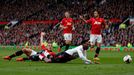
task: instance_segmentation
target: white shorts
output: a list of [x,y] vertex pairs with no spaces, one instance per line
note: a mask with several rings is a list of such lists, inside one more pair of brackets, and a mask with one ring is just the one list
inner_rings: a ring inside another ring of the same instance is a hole
[[37,53],[37,52],[33,50],[32,51],[30,56],[38,54]]
[[93,45],[97,42],[98,43],[102,43],[102,36],[101,35],[91,34],[90,37],[90,41],[91,45]]
[[71,33],[68,33],[64,34],[64,40],[72,40],[72,34]]

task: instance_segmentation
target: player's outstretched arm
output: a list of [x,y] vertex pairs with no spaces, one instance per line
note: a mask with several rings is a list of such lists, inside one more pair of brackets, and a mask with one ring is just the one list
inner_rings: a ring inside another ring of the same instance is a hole
[[81,16],[79,16],[81,20],[82,20],[86,23],[88,22],[82,17],[84,16],[79,15]]
[[43,32],[41,32],[40,42],[40,46],[44,45],[43,44],[43,38],[45,35],[45,33]]
[[60,27],[63,29],[64,29],[68,28],[66,27],[61,24],[60,23]]
[[77,51],[79,56],[79,58],[81,58],[85,63],[86,64],[92,64],[91,60],[88,60],[85,53],[84,55],[82,51],[78,49]]

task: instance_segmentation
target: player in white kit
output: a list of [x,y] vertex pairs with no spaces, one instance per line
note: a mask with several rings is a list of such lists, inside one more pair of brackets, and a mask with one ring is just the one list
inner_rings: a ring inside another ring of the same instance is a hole
[[[91,60],[87,59],[86,52],[87,51],[90,44],[88,40],[84,40],[81,45],[74,48],[73,49],[69,49],[65,51],[61,52],[57,54],[56,55],[55,57],[51,57],[48,59],[51,59],[51,62],[48,63],[65,63],[74,59],[78,58],[78,57],[83,60],[86,64],[91,64],[92,63]],[[47,57],[47,56],[46,55],[46,57]]]

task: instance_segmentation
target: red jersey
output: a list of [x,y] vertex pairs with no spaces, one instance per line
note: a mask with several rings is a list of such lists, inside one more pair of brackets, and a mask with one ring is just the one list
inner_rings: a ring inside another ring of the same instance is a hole
[[47,51],[50,55],[55,56],[57,55],[55,54],[57,53],[53,52],[47,48],[46,47],[45,45],[42,45],[41,48],[42,49],[45,51]]
[[[103,18],[90,18],[89,20],[87,20],[87,23],[90,23],[91,24],[91,34],[101,34],[101,31],[103,29],[103,27],[105,27],[106,24],[105,24],[105,22]],[[103,26],[104,25],[104,26]]]
[[41,49],[45,50],[43,51],[51,52],[52,52],[52,51],[45,47],[47,46],[43,45],[42,44]]
[[72,31],[73,25],[72,27],[73,19],[71,18],[63,18],[61,22],[61,25],[65,26],[63,27],[67,27],[67,28],[63,30],[64,35],[66,33],[72,33]]

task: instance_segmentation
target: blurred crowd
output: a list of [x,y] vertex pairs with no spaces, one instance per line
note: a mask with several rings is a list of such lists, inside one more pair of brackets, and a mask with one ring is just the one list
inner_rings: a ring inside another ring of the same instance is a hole
[[[134,14],[134,0],[0,0],[0,21],[4,21],[19,20],[21,19],[26,20],[60,20],[62,17],[63,19],[63,13],[68,10],[71,12],[72,16],[74,19],[78,19],[79,17],[79,15],[83,15],[87,17],[91,17],[92,16],[92,12],[94,9],[98,9],[100,10],[102,15],[101,16],[105,18],[119,18],[123,19],[129,16],[133,16]],[[36,14],[32,16],[28,16],[34,13],[36,13]]]
[[[122,19],[122,20],[128,17],[134,16],[134,0],[1,0],[0,3],[0,21],[4,21],[21,20],[61,20],[64,16],[63,17],[64,12],[68,10],[70,11],[73,18],[75,20],[79,19],[79,15],[83,15],[87,19],[91,17],[94,9],[99,9],[101,12],[101,16],[105,18],[105,19],[116,18]],[[32,45],[39,45],[40,37],[40,32],[42,31],[46,32],[46,36],[43,38],[47,41],[49,41],[49,40],[57,42],[58,44],[62,44],[63,39],[62,34],[62,33],[59,28],[56,29],[52,31],[54,24],[27,24],[23,23],[8,30],[0,30],[0,44],[5,45],[24,45],[27,41]],[[117,44],[115,43],[120,43],[122,46],[126,46],[128,43],[132,43],[130,44],[134,45],[134,26],[131,27],[126,29],[115,29],[115,27],[110,26],[110,25],[114,25],[110,23],[106,23],[109,24],[109,25],[110,28],[108,30],[104,30],[103,33],[103,46],[109,46]],[[78,23],[74,23],[75,29],[73,32],[73,39],[72,44],[75,45],[79,45],[83,39],[88,39],[90,35],[90,26],[80,22]]]
[[[57,29],[51,30],[53,29],[53,25],[51,23],[50,25],[46,24],[47,25],[43,24],[21,24],[23,25],[19,25],[8,30],[0,30],[0,44],[7,45],[24,45],[27,41],[32,45],[39,45],[40,41],[40,32],[42,32],[42,31],[46,33],[45,37],[44,35],[44,40],[47,41],[58,42],[56,43],[61,44],[63,43],[63,39],[62,32],[60,28],[55,28]],[[129,27],[125,29],[121,29],[115,30],[114,28],[110,28],[106,30],[104,30],[103,35],[103,42],[102,46],[115,46],[117,43],[122,45],[123,46],[127,46],[128,43],[132,43],[130,44],[134,45],[134,33],[133,35],[134,31],[134,26],[130,26],[132,27]],[[89,39],[90,33],[90,25],[88,25],[80,23],[75,23],[74,26],[75,26],[75,30],[73,32],[73,39],[72,44],[74,45],[78,45],[80,44],[82,40]]]
[[[32,45],[39,45],[40,39],[40,34],[42,31],[46,33],[45,37],[44,35],[44,40],[49,41],[54,41],[58,43],[58,44],[62,44],[63,39],[62,34],[62,32],[60,28],[55,28],[57,29],[51,30],[53,29],[53,25],[51,23],[50,25],[46,24],[47,25],[43,24],[23,24],[19,25],[15,27],[11,28],[8,30],[0,30],[0,44],[9,45],[24,45],[27,41]],[[88,28],[78,23],[76,24],[75,25],[76,30],[72,31],[74,32],[72,33],[76,35],[73,35],[73,39],[76,39],[72,41],[73,45],[77,45],[80,44],[83,39],[84,36],[84,39],[88,39],[89,35],[88,30],[89,32]]]
[[[115,30],[113,29],[111,33],[111,31],[107,32],[110,34],[105,34],[104,32],[103,39],[103,45],[106,46],[112,46],[110,45],[115,46],[117,44],[121,45],[122,46],[127,46],[129,42],[130,43],[134,46],[134,33],[133,35],[134,31],[134,25],[131,26],[125,29],[121,29]],[[111,30],[110,28],[109,30]]]

